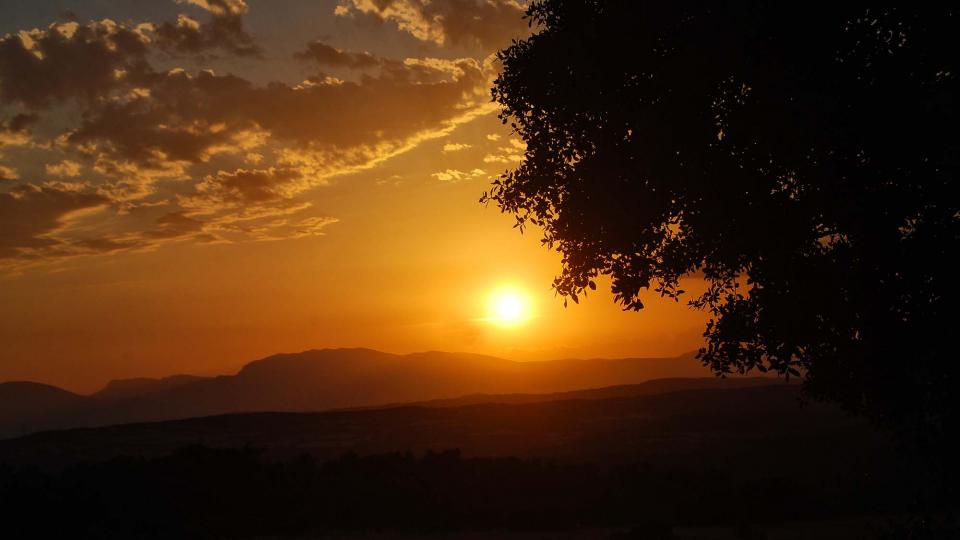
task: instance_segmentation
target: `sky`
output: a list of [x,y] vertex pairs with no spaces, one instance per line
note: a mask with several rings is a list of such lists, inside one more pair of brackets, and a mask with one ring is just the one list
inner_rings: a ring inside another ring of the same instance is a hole
[[[489,90],[498,69],[495,51],[529,34],[523,3],[512,0],[159,0],[0,0],[0,380],[33,380],[87,393],[118,377],[232,373],[247,362],[270,354],[326,347],[366,347],[400,353],[428,350],[468,351],[522,360],[586,357],[661,356],[681,354],[700,346],[705,315],[651,293],[642,312],[626,312],[616,305],[603,280],[595,294],[565,308],[550,288],[561,258],[541,245],[536,229],[517,232],[513,218],[478,202],[491,181],[523,160],[524,145],[499,118]],[[496,320],[503,298],[522,305],[516,321]]]

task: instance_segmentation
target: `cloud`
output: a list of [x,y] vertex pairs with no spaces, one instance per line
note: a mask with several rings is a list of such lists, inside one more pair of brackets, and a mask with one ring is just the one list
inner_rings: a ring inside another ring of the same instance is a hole
[[39,120],[39,116],[34,113],[21,113],[15,115],[6,121],[0,121],[0,131],[5,131],[13,133],[25,132],[30,126]]
[[115,160],[104,154],[96,155],[93,171],[101,176],[97,190],[116,204],[123,206],[129,206],[134,200],[138,206],[144,204],[141,200],[155,193],[155,183],[164,180],[190,180],[190,176],[186,174],[187,163],[180,161],[172,161],[160,162],[150,165],[140,165],[132,162]]
[[214,175],[207,176],[196,187],[197,194],[193,200],[197,202],[216,202],[218,207],[242,205],[246,206],[257,205],[281,199],[288,199],[303,190],[301,171],[293,168],[271,168],[267,169],[238,169],[232,172],[219,171]]
[[420,40],[438,45],[468,46],[490,51],[509,45],[511,39],[522,37],[529,33],[528,22],[522,18],[526,10],[525,4],[515,0],[347,0],[335,9],[335,15],[344,17],[360,15],[395,24],[399,29]]
[[183,211],[167,212],[156,220],[156,228],[147,232],[146,235],[153,238],[166,239],[177,238],[201,232],[205,223],[201,221],[188,216]]
[[473,145],[462,143],[446,143],[442,148],[443,153],[457,152],[466,149],[471,148]]
[[29,134],[23,131],[15,132],[0,130],[0,150],[4,147],[23,146],[28,146],[31,142],[31,138]]
[[0,150],[5,147],[26,146],[30,144],[32,140],[29,133],[22,131],[16,132],[0,130]]
[[89,109],[80,125],[69,134],[67,141],[85,148],[88,153],[102,153],[113,159],[152,166],[168,161],[205,162],[214,153],[232,148],[243,149],[240,139],[255,126],[251,119],[229,118],[226,107],[249,95],[250,84],[246,81],[232,76],[219,77],[205,71],[194,77],[182,70],[173,70],[165,74],[155,74],[144,80],[149,91],[126,100],[114,100],[100,103]]
[[0,40],[0,104],[20,104],[35,109],[42,108],[70,99],[78,98],[93,101],[124,84],[126,79],[137,76],[148,68],[145,59],[148,49],[149,38],[144,34],[144,27],[129,28],[107,19],[83,25],[73,22],[52,24],[45,30],[36,29],[3,36]]
[[483,169],[473,169],[472,171],[466,172],[454,169],[446,169],[445,171],[441,171],[431,174],[431,176],[445,182],[456,182],[483,176],[487,174]]
[[47,174],[60,177],[76,177],[80,175],[82,164],[69,160],[65,160],[57,164],[48,164],[44,166]]
[[[83,24],[68,22],[0,37],[0,115],[0,175],[3,179],[0,259],[46,261],[86,254],[148,249],[173,241],[227,242],[316,236],[337,219],[313,214],[305,192],[335,177],[370,169],[427,141],[449,136],[456,127],[495,110],[487,92],[494,73],[492,61],[469,58],[390,58],[340,49],[318,41],[307,44],[297,57],[313,64],[316,71],[303,82],[258,84],[243,77],[206,70],[155,69],[153,62],[169,62],[164,53],[198,54],[213,50],[242,54],[241,48],[253,45],[241,27],[247,4],[238,0],[186,0],[181,2],[208,11],[206,23],[184,16],[165,24],[122,24],[107,20]],[[50,180],[41,185],[19,183],[17,167],[24,174],[44,169]],[[485,173],[450,170],[443,172],[451,182]],[[320,71],[326,67],[339,69],[340,80]],[[27,131],[43,114],[43,130]],[[469,145],[448,143],[444,151],[461,150]],[[214,37],[212,27],[233,21]],[[103,208],[83,215],[83,209]]]
[[[523,161],[523,153],[526,148],[526,144],[520,139],[510,138],[507,145],[499,147],[497,153],[488,153],[483,160],[486,163],[513,163]],[[488,139],[495,141],[498,139],[490,139],[488,135]]]
[[0,165],[0,181],[4,181],[15,180],[19,178],[19,176],[16,170],[10,167],[4,165]]
[[202,23],[187,15],[180,14],[175,22],[165,22],[155,28],[156,43],[161,49],[174,54],[198,55],[211,50],[220,50],[236,56],[260,56],[262,51],[253,38],[244,28],[243,16],[247,11],[247,5],[241,0],[180,0],[180,4],[192,4],[213,14],[208,21]]
[[326,235],[327,226],[340,222],[336,218],[325,216],[314,216],[296,220],[282,218],[273,220],[254,226],[245,226],[241,228],[244,234],[255,241],[270,241],[296,239]]
[[315,150],[356,155],[357,148],[394,147],[427,131],[441,129],[487,104],[486,85],[490,76],[481,63],[471,59],[401,61],[377,75],[330,85],[320,81],[294,87],[278,83],[259,88],[239,77],[202,71],[193,76],[180,69],[148,77],[149,91],[127,100],[106,101],[88,111],[82,123],[67,137],[69,142],[117,159],[151,166],[164,161],[204,162],[217,152],[247,153],[268,139]]
[[34,29],[0,36],[0,104],[20,104],[35,109],[45,108],[75,98],[96,101],[112,98],[117,90],[136,88],[154,74],[147,57],[153,48],[179,54],[198,54],[211,50],[221,50],[236,55],[247,56],[259,54],[260,50],[243,26],[242,15],[246,10],[245,2],[234,0],[199,0],[188,2],[211,12],[210,20],[201,23],[183,14],[174,22],[165,22],[159,25],[144,23],[132,26],[106,19],[83,24],[75,22],[53,23],[45,29]]
[[315,236],[325,234],[324,229],[330,225],[339,222],[338,219],[327,216],[317,216],[304,219],[291,225],[295,230],[296,237]]
[[402,140],[423,131],[435,129],[485,103],[487,75],[479,62],[471,59],[437,60],[429,64],[405,61],[402,68],[394,67],[375,77],[366,77],[359,81],[333,85],[317,85],[299,91],[275,86],[257,92],[246,111],[262,126],[270,130],[275,136],[304,144],[325,145],[342,148]]
[[0,258],[15,257],[33,257],[40,256],[47,250],[62,247],[62,241],[48,235],[61,227],[70,213],[107,204],[107,199],[95,193],[80,192],[30,184],[22,184],[7,192],[0,192]]
[[245,14],[248,10],[245,0],[177,0],[177,3],[182,4],[193,5],[219,16],[232,15],[240,15]]
[[383,59],[366,52],[357,53],[344,51],[319,41],[315,41],[308,44],[305,50],[297,52],[294,56],[301,60],[309,60],[324,65],[354,69],[363,69],[377,67],[383,63]]

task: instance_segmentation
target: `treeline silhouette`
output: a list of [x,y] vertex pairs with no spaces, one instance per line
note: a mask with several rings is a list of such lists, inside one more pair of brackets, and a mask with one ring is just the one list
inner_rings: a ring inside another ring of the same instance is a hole
[[816,477],[808,474],[756,475],[736,476],[714,469],[681,468],[641,464],[611,468],[587,464],[560,464],[537,459],[499,458],[466,458],[457,450],[414,454],[394,453],[366,456],[350,454],[322,463],[307,455],[280,461],[263,459],[259,449],[225,449],[189,445],[161,458],[121,457],[104,462],[79,464],[55,474],[32,467],[0,466],[0,495],[3,536],[10,538],[244,538],[312,535],[343,531],[400,531],[418,533],[445,531],[532,531],[618,527],[651,533],[644,538],[667,537],[671,525],[793,521],[863,515],[891,515],[916,509],[915,486],[882,474],[856,478]]

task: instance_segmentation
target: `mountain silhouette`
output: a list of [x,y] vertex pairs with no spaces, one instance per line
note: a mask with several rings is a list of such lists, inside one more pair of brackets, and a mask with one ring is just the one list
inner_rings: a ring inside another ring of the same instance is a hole
[[208,378],[192,375],[174,375],[169,377],[159,378],[136,378],[112,380],[102,389],[92,395],[92,397],[103,400],[114,400],[144,397]]
[[435,351],[403,355],[391,354],[368,349],[323,349],[291,354],[279,354],[246,364],[237,374],[214,377],[176,376],[160,379],[131,379],[111,382],[91,396],[81,396],[42,385],[0,387],[0,403],[10,405],[0,408],[0,437],[10,437],[41,430],[68,427],[84,427],[256,411],[303,412],[451,399],[480,394],[543,394],[638,383],[669,377],[701,377],[707,372],[691,354],[672,358],[574,359],[537,362],[517,362],[489,356]]
[[53,386],[32,382],[18,382],[0,383],[0,437],[23,434],[27,432],[71,427],[84,418],[96,403],[91,397],[75,394]]

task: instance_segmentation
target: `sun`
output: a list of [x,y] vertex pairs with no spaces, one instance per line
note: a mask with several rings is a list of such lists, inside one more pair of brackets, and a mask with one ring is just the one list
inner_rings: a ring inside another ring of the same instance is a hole
[[533,313],[531,302],[528,294],[523,290],[512,287],[501,287],[491,292],[488,303],[488,316],[486,320],[502,326],[510,327],[522,325],[532,317]]

